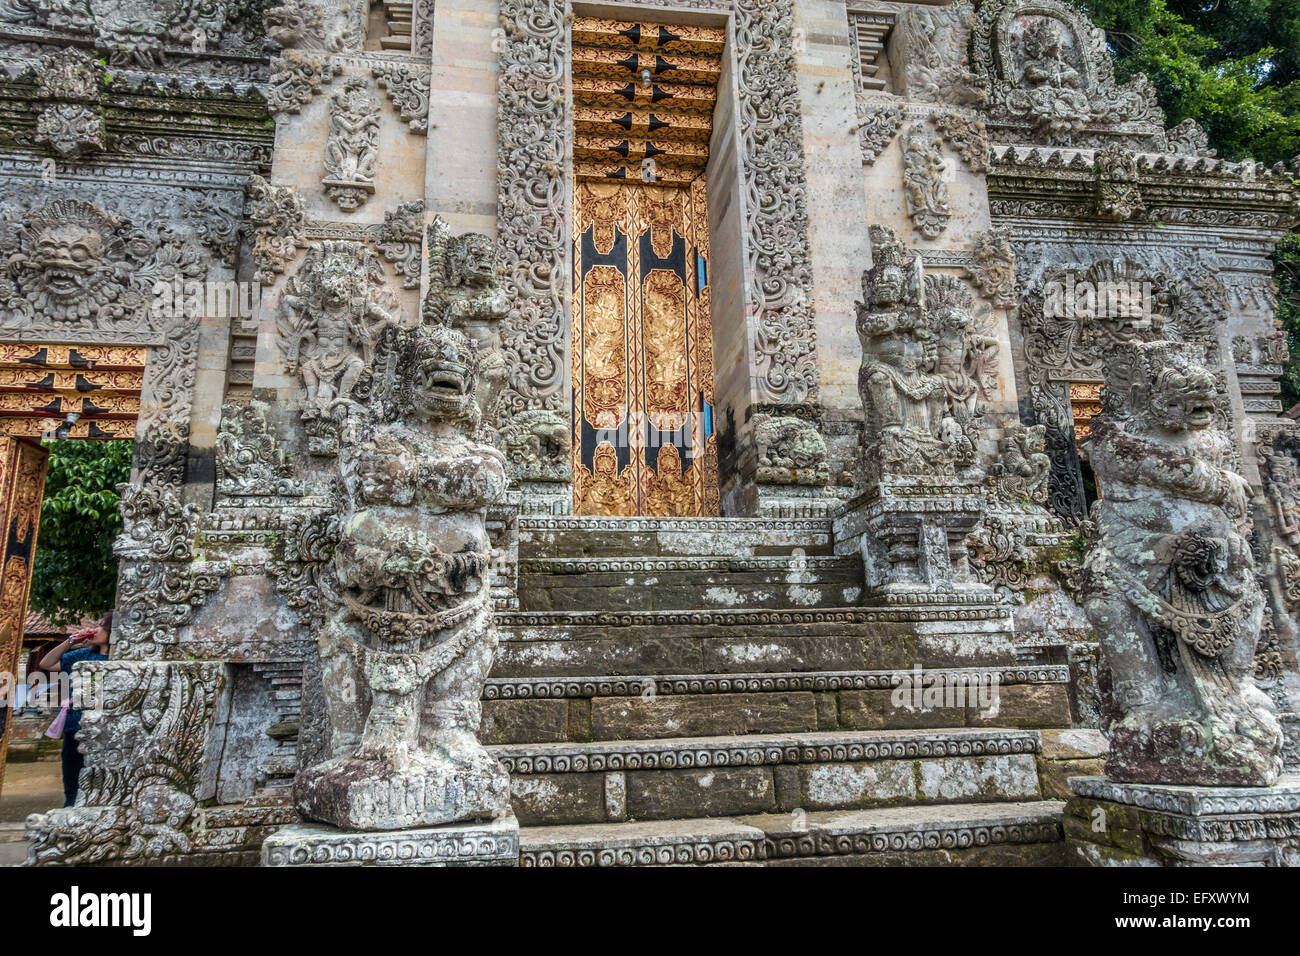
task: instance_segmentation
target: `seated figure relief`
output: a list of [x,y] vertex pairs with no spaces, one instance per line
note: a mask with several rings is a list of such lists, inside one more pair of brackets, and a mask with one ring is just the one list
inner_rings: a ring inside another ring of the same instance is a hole
[[864,463],[870,475],[950,475],[977,467],[976,443],[982,433],[987,391],[996,385],[999,341],[981,331],[973,313],[974,299],[961,280],[949,275],[923,276],[919,255],[909,252],[887,227],[871,226],[874,264],[863,276],[864,302],[858,304],[857,329],[864,353],[858,384],[866,414],[866,446],[880,451]]
[[1085,610],[1098,635],[1110,682],[1103,681],[1104,716],[1111,736],[1107,775],[1119,781],[1209,785],[1272,785],[1282,770],[1282,737],[1271,700],[1252,681],[1264,603],[1248,541],[1249,483],[1229,467],[1233,439],[1221,425],[1217,385],[1199,346],[1163,342],[1129,343],[1107,367],[1103,414],[1093,419],[1088,453],[1102,493],[1091,514],[1096,531],[1085,559],[1082,593]]
[[1023,73],[1025,79],[1031,86],[1047,86],[1057,88],[1078,88],[1081,84],[1079,71],[1069,64],[1066,53],[1066,34],[1063,25],[1053,19],[1044,17],[1033,20],[1024,32],[1023,47],[1025,58]]

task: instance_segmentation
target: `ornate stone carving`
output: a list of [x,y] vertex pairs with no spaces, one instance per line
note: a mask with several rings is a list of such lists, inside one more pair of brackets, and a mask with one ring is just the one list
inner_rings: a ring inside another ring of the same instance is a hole
[[899,16],[894,40],[901,69],[900,82],[908,99],[954,105],[981,104],[987,97],[987,79],[968,70],[966,48],[974,15],[969,4],[960,3],[944,9],[909,7]]
[[949,275],[926,275],[925,280],[925,311],[931,343],[930,360],[943,385],[947,400],[944,412],[945,418],[960,427],[963,436],[956,440],[956,463],[961,469],[976,465],[975,447],[982,433],[987,400],[997,383],[997,358],[1000,347],[997,340],[974,314],[974,298],[961,280]]
[[520,480],[557,481],[567,479],[570,473],[570,453],[571,431],[569,420],[561,413],[548,409],[528,409],[509,417],[500,438]]
[[297,114],[320,90],[322,86],[330,83],[339,73],[339,69],[323,56],[290,50],[270,61],[271,74],[268,83],[267,101],[269,112]]
[[1212,157],[1216,156],[1216,151],[1209,148],[1209,138],[1203,128],[1193,119],[1189,118],[1166,131],[1167,148],[1169,152],[1182,155]]
[[172,316],[156,317],[151,313],[155,284],[197,278],[205,274],[207,257],[200,245],[168,233],[147,230],[122,217],[112,215],[83,200],[59,199],[31,211],[23,220],[14,244],[8,246],[8,276],[0,278],[0,298],[6,314],[0,326],[30,325],[35,317],[56,324],[83,324],[96,329],[121,330],[155,327]]
[[302,495],[303,484],[293,477],[293,469],[266,421],[266,404],[255,402],[243,405],[226,405],[223,409],[221,422],[216,442],[217,488],[219,495]]
[[142,0],[42,0],[36,3],[17,0],[0,6],[0,22],[20,23],[85,34],[93,37],[97,48],[108,52],[110,64],[114,66],[137,66],[147,69],[156,69],[166,64],[165,46],[169,44],[189,50],[215,48],[230,23],[235,4],[217,0],[179,0],[163,5],[146,3]]
[[[565,343],[569,313],[563,290],[569,255],[564,228],[569,187],[562,179],[567,160],[565,73],[567,57],[566,5],[558,0],[502,0],[499,11],[504,37],[498,48],[498,244],[506,287],[512,305],[501,332],[510,376],[498,408],[498,426],[508,430],[510,417],[532,408],[567,416]],[[761,381],[759,400],[788,403],[814,399],[817,380],[803,152],[798,88],[789,66],[793,43],[792,0],[741,0],[734,6],[742,164],[745,182],[747,243],[747,314]]]
[[933,350],[928,319],[924,311],[924,288],[920,255],[907,249],[888,228],[871,225],[873,264],[862,276],[864,301],[857,304],[857,330],[864,354],[858,383],[865,413],[863,475],[867,486],[885,475],[954,474],[959,428],[946,423],[944,413],[947,397],[943,380],[933,372]]
[[1249,484],[1230,468],[1232,441],[1217,407],[1215,377],[1205,368],[1203,347],[1165,342],[1132,342],[1114,353],[1106,367],[1105,410],[1094,420],[1087,449],[1103,495],[1091,513],[1097,530],[1086,556],[1082,594],[1085,611],[1098,633],[1110,681],[1102,692],[1111,741],[1106,774],[1116,781],[1208,785],[1272,785],[1282,770],[1282,736],[1270,699],[1254,685],[1253,677],[1264,599],[1256,579],[1254,559],[1243,533],[1248,524]]
[[1164,142],[1163,117],[1150,81],[1141,74],[1121,88],[1115,83],[1113,66],[1103,31],[1092,25],[1078,10],[1058,0],[989,0],[979,6],[971,39],[971,68],[988,82],[987,112],[994,128],[1012,127],[1011,137],[1022,137],[1028,132],[1041,142],[1092,145],[1093,130],[1102,129],[1111,134],[1131,135],[1151,145]]
[[947,186],[944,176],[944,160],[937,136],[922,121],[908,126],[903,135],[903,177],[907,212],[919,234],[928,239],[936,239],[945,228],[951,216]]
[[331,95],[328,134],[325,156],[325,175],[322,180],[327,196],[346,212],[356,211],[375,191],[375,167],[378,160],[379,138],[379,102],[367,80],[351,76]]
[[1029,502],[1040,505],[1046,503],[1051,469],[1051,459],[1045,452],[1046,425],[1026,426],[1019,422],[1012,422],[1006,427],[1004,435],[999,441],[999,456],[989,469],[997,495],[1009,502]]
[[955,149],[973,173],[983,173],[989,169],[988,160],[989,146],[986,127],[983,121],[960,113],[950,111],[938,114],[934,118],[935,128],[947,143]]
[[1277,538],[1291,548],[1300,550],[1300,431],[1294,425],[1260,428],[1256,435],[1256,455],[1273,525],[1273,531]]
[[563,344],[568,313],[562,283],[567,265],[567,241],[563,234],[567,185],[564,181],[566,98],[563,92],[567,53],[566,4],[560,0],[501,0],[499,13],[506,40],[498,46],[498,231],[499,253],[511,307],[501,329],[511,384],[500,402],[500,423],[529,409],[544,409],[567,415],[560,389],[564,378]]
[[343,240],[331,240],[311,245],[297,274],[287,283],[277,324],[282,358],[289,369],[299,372],[306,392],[302,416],[311,439],[309,447],[313,454],[333,454],[337,449],[337,424],[347,412],[363,373],[372,365],[378,340],[386,329],[398,327],[403,323],[395,296],[385,288],[383,268],[377,255],[362,243]]
[[38,118],[36,128],[36,141],[48,144],[60,156],[70,158],[103,149],[105,145],[102,115],[96,110],[81,104],[54,104],[44,109]]
[[376,246],[386,261],[393,265],[394,272],[402,277],[402,288],[419,288],[421,276],[420,259],[423,219],[425,207],[423,199],[399,204],[396,208],[385,213],[385,219],[377,235]]
[[495,405],[508,376],[508,367],[502,350],[500,324],[509,311],[510,302],[502,290],[497,271],[496,245],[490,237],[473,232],[452,237],[449,224],[436,216],[427,231],[429,283],[423,306],[424,321],[446,324],[465,332],[476,345],[478,357],[476,397],[484,422],[495,422]]
[[95,661],[76,665],[75,692],[83,710],[77,742],[87,761],[76,806],[30,816],[27,821],[28,865],[121,864],[149,865],[190,852],[195,831],[203,756],[216,698],[225,680],[220,663]]
[[71,158],[105,148],[103,115],[97,104],[99,87],[104,78],[104,69],[90,57],[78,50],[68,49],[42,57],[42,66],[38,78],[38,96],[48,104],[37,119],[36,141],[46,143],[62,157]]
[[902,108],[896,104],[866,105],[859,96],[858,113],[859,123],[857,129],[859,143],[862,150],[864,164],[871,165],[876,159],[893,140],[902,124],[904,116]]
[[427,134],[431,69],[402,64],[386,62],[372,67],[372,73],[381,89],[385,89],[402,119],[413,133]]
[[747,211],[748,303],[753,327],[753,351],[760,402],[790,404],[815,400],[818,388],[815,327],[811,302],[813,285],[806,204],[807,189],[799,90],[792,64],[793,0],[736,0],[735,33],[740,92],[739,121],[746,197],[755,205]]
[[247,188],[249,221],[254,225],[252,257],[257,267],[254,277],[257,281],[268,284],[274,283],[290,261],[296,257],[298,248],[307,245],[303,236],[306,226],[306,217],[300,200],[291,186],[275,186],[256,174],[249,176]]
[[1097,150],[1095,157],[1097,211],[1101,218],[1118,221],[1126,221],[1139,215],[1144,209],[1136,156],[1131,152],[1118,147],[1108,147]]
[[290,0],[267,7],[263,15],[264,28],[270,39],[286,50],[307,50],[336,53],[360,51],[364,45],[366,4],[337,2],[339,0]]
[[965,270],[967,275],[987,298],[1000,308],[1012,308],[1018,301],[1016,274],[1016,257],[1009,230],[995,229],[975,235],[971,261]]
[[391,376],[376,385],[378,416],[355,415],[347,425],[338,462],[346,497],[343,530],[334,561],[339,598],[319,638],[331,738],[328,761],[300,773],[294,784],[294,802],[306,817],[348,829],[389,830],[500,816],[510,812],[506,770],[476,742],[481,696],[496,644],[487,572],[490,553],[484,508],[504,495],[508,483],[503,455],[473,440],[479,412],[474,398],[475,354],[471,341],[455,329],[428,325],[387,337],[395,352]]
[[771,484],[795,484],[821,486],[829,484],[830,475],[825,442],[814,423],[798,417],[756,414],[751,421],[758,458],[757,482]]
[[1023,287],[1020,315],[1025,363],[1026,395],[1036,422],[1047,425],[1047,451],[1054,464],[1047,507],[1068,522],[1078,524],[1084,517],[1083,493],[1077,455],[1068,383],[1100,382],[1108,357],[1126,342],[1164,338],[1175,340],[1208,340],[1216,334],[1215,326],[1228,313],[1221,282],[1206,264],[1190,259],[1173,259],[1167,264],[1180,274],[1177,280],[1164,271],[1121,258],[1100,258],[1086,268],[1047,266],[1022,260],[1026,276],[1033,276]]

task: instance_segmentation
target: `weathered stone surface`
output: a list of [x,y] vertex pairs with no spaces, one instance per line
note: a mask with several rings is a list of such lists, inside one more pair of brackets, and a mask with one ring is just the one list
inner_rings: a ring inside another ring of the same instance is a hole
[[490,700],[483,703],[483,720],[478,733],[483,743],[528,743],[571,739],[569,728],[569,702],[564,700]]
[[540,774],[524,774],[516,773],[511,776],[511,804],[516,817],[525,825],[560,822],[569,823],[588,823],[603,822],[606,818],[604,798],[605,775],[600,773]]
[[1072,860],[1085,865],[1300,866],[1300,777],[1285,774],[1276,785],[1268,787],[1216,787],[1116,782],[1102,776],[1075,777],[1068,781],[1072,795],[1066,808],[1066,834]]
[[797,768],[800,799],[798,806],[811,810],[870,807],[915,801],[917,794],[914,764],[906,761],[887,761],[873,764],[822,764],[802,765]]
[[1000,800],[1033,799],[1039,796],[1037,769],[1032,756],[1020,753],[1016,755],[983,757],[975,759],[949,758],[936,761],[921,761],[919,768],[918,795],[925,799],[941,801]]
[[876,729],[955,727],[966,725],[966,707],[902,707],[895,704],[893,690],[872,690],[867,691],[843,691],[838,694],[840,725],[847,729],[867,730]]
[[1102,688],[1110,742],[1106,772],[1116,780],[1213,785],[1269,785],[1281,774],[1283,738],[1272,700],[1253,683],[1264,604],[1248,539],[1250,484],[1233,469],[1232,441],[1216,404],[1220,393],[1213,373],[1204,365],[1218,352],[1203,345],[1129,340],[1114,351],[1106,368],[1106,404],[1092,425],[1089,460],[1105,493],[1092,514],[1098,530],[1084,562],[1084,608],[1097,630],[1109,679]]
[[793,694],[772,693],[766,694],[659,695],[653,697],[597,698],[592,701],[592,730],[596,739],[608,740],[683,736],[688,737],[716,734],[788,733],[818,730],[814,702],[811,693]]
[[719,767],[700,770],[667,770],[656,772],[628,772],[627,777],[627,811],[630,816],[639,819],[670,819],[691,816],[725,816],[776,810],[775,786],[770,768],[758,767]]
[[996,709],[967,706],[967,722],[969,726],[985,726],[1035,728],[1067,727],[1070,723],[1068,692],[1065,683],[1046,684],[1001,685],[997,690]]

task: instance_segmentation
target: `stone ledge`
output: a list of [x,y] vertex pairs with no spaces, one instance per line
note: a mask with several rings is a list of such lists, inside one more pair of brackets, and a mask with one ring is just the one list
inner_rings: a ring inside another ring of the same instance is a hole
[[[712,674],[599,676],[585,677],[511,677],[489,678],[483,696],[483,700],[539,699],[640,696],[652,685],[657,695],[714,694],[804,691],[889,690],[914,677],[912,670],[896,670]],[[923,671],[924,678],[941,677],[945,683],[961,677],[972,677],[987,681],[993,675],[997,675],[999,685],[1066,683],[1068,679],[1068,665],[1041,665],[1017,667],[928,668]]]
[[324,825],[296,824],[283,828],[267,838],[262,847],[261,864],[265,866],[411,866],[516,865],[519,851],[518,822],[511,816],[504,819],[480,823],[465,823],[439,827],[392,831],[348,832]]
[[713,533],[722,532],[816,532],[830,535],[833,522],[827,518],[792,519],[786,518],[687,518],[568,516],[520,516],[519,531],[592,530],[644,533],[654,531]]
[[1073,777],[1069,779],[1071,790],[1080,797],[1118,803],[1143,809],[1192,816],[1218,816],[1234,814],[1300,813],[1300,774],[1285,774],[1274,787],[1203,787],[1187,785],[1165,785],[1114,782],[1105,777]]
[[970,621],[989,620],[1011,624],[1011,606],[991,604],[922,605],[893,608],[830,608],[807,610],[619,611],[514,611],[497,613],[497,623],[500,628],[521,631],[545,627],[569,627],[594,626],[604,628],[645,626],[666,627],[683,625],[700,626],[743,626],[887,623],[893,622],[906,623],[937,621]]
[[1069,778],[1072,796],[1066,807],[1065,828],[1068,844],[1077,862],[1089,865],[1239,865],[1300,866],[1300,776],[1289,774],[1273,787],[1209,787],[1120,783],[1101,776]]
[[1053,800],[990,805],[968,804],[807,813],[796,819],[792,814],[769,814],[724,819],[708,818],[655,822],[572,825],[524,828],[520,833],[520,866],[589,867],[763,863],[770,860],[907,853],[1060,842],[1062,804]]
[[526,828],[520,832],[520,865],[524,867],[592,867],[711,864],[756,862],[763,858],[764,836],[762,830],[726,819],[697,819],[686,821],[583,825]]
[[1061,819],[1064,803],[1059,801],[1037,801],[1020,803],[935,806],[926,805],[874,810],[855,810],[808,813],[800,819],[801,828],[795,828],[791,814],[741,818],[765,831],[765,857],[769,859],[945,849],[958,850],[989,845],[1052,842],[1062,840]]
[[582,773],[625,770],[694,769],[713,767],[909,759],[933,757],[965,757],[1039,753],[1042,741],[1037,731],[991,729],[979,730],[923,731],[910,730],[751,735],[709,738],[688,738],[611,742],[519,744],[489,747],[511,774]]

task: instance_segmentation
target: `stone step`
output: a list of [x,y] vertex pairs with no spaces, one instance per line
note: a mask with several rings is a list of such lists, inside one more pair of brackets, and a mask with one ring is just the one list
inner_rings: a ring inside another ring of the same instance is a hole
[[927,667],[1000,666],[1016,664],[1009,607],[993,605],[936,608],[854,608],[663,611],[502,611],[495,616],[501,639],[493,674],[500,677],[533,677],[635,674],[673,674],[910,668],[917,663]]
[[524,611],[729,609],[758,608],[808,608],[856,605],[863,593],[863,574],[860,558],[785,556],[762,558],[695,557],[677,558],[561,558],[539,559],[520,562],[520,606]]
[[871,808],[914,804],[1034,800],[1041,796],[1035,755],[1041,750],[1041,736],[1033,730],[993,729],[846,731],[793,734],[768,734],[584,743],[514,744],[490,747],[510,772],[513,810],[524,825],[576,824],[731,816],[781,812]]
[[855,670],[851,671],[570,677],[492,677],[484,690],[482,738],[487,743],[501,744],[855,730],[981,727],[1054,728],[1070,725],[1067,665],[997,668],[950,668],[922,671]]
[[519,558],[524,561],[537,558],[590,557],[733,556],[830,555],[832,551],[832,523],[829,519],[596,517],[562,516],[528,516],[519,518]]
[[867,810],[772,814],[744,817],[530,827],[520,829],[520,865],[531,867],[594,867],[684,865],[1064,865],[1061,829],[1062,801],[1028,801],[1007,803],[901,807]]

